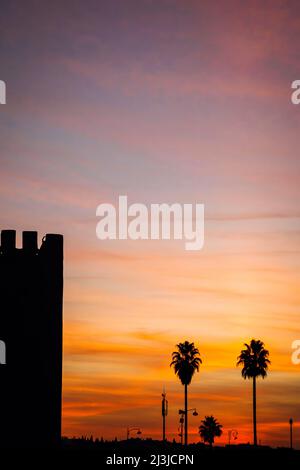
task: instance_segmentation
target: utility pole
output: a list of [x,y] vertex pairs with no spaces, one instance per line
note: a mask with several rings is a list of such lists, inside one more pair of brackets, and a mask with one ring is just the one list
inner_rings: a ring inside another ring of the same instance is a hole
[[162,411],[163,429],[163,442],[167,441],[166,440],[166,417],[168,413],[168,400],[166,399],[166,395],[165,388],[162,394]]
[[290,449],[293,449],[293,419],[291,418],[289,419],[290,429]]

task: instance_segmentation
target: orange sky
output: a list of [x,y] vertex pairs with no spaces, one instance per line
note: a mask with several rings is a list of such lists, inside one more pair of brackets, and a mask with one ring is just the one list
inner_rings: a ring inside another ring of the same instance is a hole
[[[1,228],[21,230],[38,230],[41,238],[47,231],[65,234],[64,373],[63,434],[84,435],[125,438],[127,425],[141,426],[144,437],[161,437],[160,399],[165,386],[169,402],[167,438],[177,438],[178,409],[183,406],[183,389],[169,365],[175,344],[185,340],[194,341],[204,361],[189,390],[190,407],[197,407],[200,416],[190,418],[190,435],[197,442],[197,428],[205,414],[213,414],[224,426],[223,444],[227,441],[229,428],[239,430],[239,442],[251,441],[251,383],[243,381],[235,363],[241,347],[253,337],[265,341],[272,363],[269,378],[258,383],[258,438],[265,444],[288,445],[288,418],[295,419],[295,444],[300,443],[300,367],[291,363],[291,343],[299,337],[299,275],[300,271],[299,142],[300,108],[291,104],[291,82],[300,78],[299,61],[300,14],[298,1],[171,2],[123,1],[53,2],[49,10],[30,0],[26,4],[6,5],[1,16],[2,44],[1,79],[6,81],[8,93],[7,104],[1,108],[1,156],[0,197]],[[103,201],[117,204],[119,194],[127,194],[129,203],[205,203],[205,246],[201,252],[186,252],[182,241],[99,241],[96,237],[96,206]]]

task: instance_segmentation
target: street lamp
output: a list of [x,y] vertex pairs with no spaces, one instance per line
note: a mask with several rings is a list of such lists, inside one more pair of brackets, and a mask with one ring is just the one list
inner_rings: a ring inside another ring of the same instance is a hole
[[293,449],[293,419],[291,418],[289,419],[290,429],[290,449]]
[[[189,412],[193,411],[193,416],[198,416],[198,412],[197,412],[196,408],[190,408],[192,409],[188,409],[187,412]],[[185,415],[185,411],[180,409],[179,411],[178,411],[180,415]]]
[[127,427],[127,440],[128,440],[130,436],[130,432],[134,431],[138,431],[136,433],[137,435],[141,435],[142,433],[141,429],[138,427]]
[[235,429],[230,429],[228,432],[228,442],[230,446],[231,442],[231,438],[233,438],[233,440],[237,440],[238,436],[238,431]]
[[180,438],[181,445],[183,445],[183,434],[184,418],[184,412],[181,411],[183,410],[179,410],[179,413],[180,411],[183,413],[180,413],[179,428],[178,429],[179,433],[178,435]]
[[[179,433],[180,434],[178,434],[181,439],[181,446],[183,443],[183,429],[185,417],[185,411],[181,409],[178,412],[180,416],[180,420],[179,421],[180,425],[178,429]],[[198,412],[197,412],[196,408],[190,408],[192,409],[188,409],[187,412],[192,412],[193,416],[198,416]]]

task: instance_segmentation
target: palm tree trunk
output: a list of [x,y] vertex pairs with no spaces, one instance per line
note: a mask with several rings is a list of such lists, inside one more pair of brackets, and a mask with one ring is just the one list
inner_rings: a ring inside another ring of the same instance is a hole
[[184,385],[185,389],[184,391],[185,395],[185,438],[184,440],[186,446],[188,443],[188,403],[187,388],[187,384]]
[[254,375],[253,380],[253,430],[254,442],[254,446],[257,446],[257,431],[256,412],[256,378]]

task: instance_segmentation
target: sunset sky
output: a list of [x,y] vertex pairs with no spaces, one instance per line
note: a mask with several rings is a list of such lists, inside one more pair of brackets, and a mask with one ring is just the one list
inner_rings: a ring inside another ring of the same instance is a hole
[[[227,443],[229,428],[239,430],[239,442],[252,441],[252,387],[234,364],[243,344],[254,338],[263,340],[270,351],[271,369],[267,379],[258,383],[258,438],[263,444],[288,445],[288,420],[292,416],[296,422],[295,443],[300,448],[300,367],[291,363],[291,343],[300,337],[299,309],[300,301],[300,170],[299,147],[300,107],[291,103],[291,82],[300,78],[300,5],[298,1],[119,0],[105,1],[1,1],[0,30],[0,79],[7,83],[7,105],[1,105],[0,204],[1,228],[17,229],[19,244],[22,230],[38,230],[40,239],[46,233],[63,233],[65,241],[63,434],[126,438],[126,426],[141,426],[144,437],[161,438],[161,392],[165,386],[169,402],[167,437],[178,439],[178,409],[183,406],[183,388],[169,365],[176,342],[194,341],[204,361],[189,390],[189,407],[197,407],[199,417],[190,417],[190,441],[198,441],[197,429],[203,416],[212,414],[223,424],[224,434],[218,442]],[[205,203],[205,243],[203,251],[185,251],[183,241],[101,241],[96,238],[96,205],[106,201],[116,205],[120,194],[127,195],[129,203]]]

